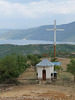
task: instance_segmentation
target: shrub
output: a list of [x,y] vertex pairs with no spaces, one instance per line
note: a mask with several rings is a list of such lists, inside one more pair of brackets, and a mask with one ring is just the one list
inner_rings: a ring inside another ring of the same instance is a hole
[[60,75],[60,79],[63,81],[71,81],[71,76],[70,75],[66,73],[67,74],[62,74]]

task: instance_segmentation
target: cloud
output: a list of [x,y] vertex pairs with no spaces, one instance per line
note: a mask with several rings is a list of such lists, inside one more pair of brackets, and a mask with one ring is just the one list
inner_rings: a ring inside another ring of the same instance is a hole
[[13,3],[15,4],[4,1],[0,1],[0,13],[2,16],[9,17],[15,17],[24,16],[29,17],[27,16],[32,16],[31,11],[30,13],[29,9],[27,9],[25,5],[18,3]]
[[20,3],[13,3],[1,0],[0,3],[0,12],[1,16],[4,16],[9,18],[10,17],[15,17],[13,18],[20,17],[31,18],[35,18],[40,17],[47,16],[48,13],[48,15],[61,14],[70,14],[75,12],[75,1],[74,0],[70,0],[64,1],[54,2],[47,0],[40,0],[39,2],[35,2],[23,3],[24,4]]
[[[59,25],[61,23],[65,23],[70,22],[75,20],[75,0],[27,0],[26,2],[21,3],[23,2],[20,2],[21,0],[13,0],[15,2],[11,2],[12,0],[0,0],[0,28],[3,27],[3,28],[5,27],[9,28],[10,26],[11,28],[14,27],[12,28],[18,27],[16,28],[20,27],[18,28],[23,27],[21,28],[26,27],[27,27],[27,28],[41,25],[46,24],[51,24],[49,23],[50,19],[53,20],[55,19],[58,20]],[[23,0],[22,1],[25,1]]]

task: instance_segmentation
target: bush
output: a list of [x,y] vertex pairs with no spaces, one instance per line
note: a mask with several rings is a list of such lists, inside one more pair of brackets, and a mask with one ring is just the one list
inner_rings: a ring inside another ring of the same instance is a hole
[[57,58],[53,58],[52,60],[51,58],[51,62],[58,62]]
[[66,73],[67,74],[62,74],[60,75],[60,79],[63,81],[71,81],[71,79],[70,75]]
[[6,57],[0,60],[0,83],[7,83],[16,82],[14,80],[18,77],[19,77],[20,74],[24,71],[25,71],[28,66],[27,62],[24,56],[22,55],[17,55],[19,56],[13,55],[9,55],[11,56],[7,55]]

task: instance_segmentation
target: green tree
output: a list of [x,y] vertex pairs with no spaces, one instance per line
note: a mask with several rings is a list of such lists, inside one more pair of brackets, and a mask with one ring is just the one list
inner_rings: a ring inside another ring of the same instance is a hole
[[16,79],[22,72],[26,70],[27,67],[29,67],[28,63],[27,65],[27,60],[25,56],[21,55],[7,55],[6,57],[1,59],[0,62],[0,82],[10,82],[16,80]]
[[17,60],[18,68],[21,74],[25,69],[26,71],[26,67],[27,68],[31,65],[27,64],[27,58],[23,55],[17,55]]
[[32,59],[32,55],[27,55],[27,59],[29,60]]
[[53,58],[52,60],[51,58],[51,62],[58,62],[57,58]]
[[19,72],[18,67],[16,60],[16,58],[12,56],[6,56],[6,57],[0,60],[0,81],[7,82],[13,80],[19,76]]
[[37,55],[33,55],[30,61],[30,63],[33,67],[34,66],[38,63],[40,62],[40,60]]
[[62,67],[57,65],[54,65],[54,70],[59,71],[60,71]]
[[73,58],[68,65],[67,63],[67,72],[72,73],[70,74],[74,75],[74,83],[75,81],[75,60]]

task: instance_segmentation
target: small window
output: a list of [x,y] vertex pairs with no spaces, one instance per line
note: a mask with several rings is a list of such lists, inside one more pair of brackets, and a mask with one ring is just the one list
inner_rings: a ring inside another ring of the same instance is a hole
[[51,73],[51,76],[53,76],[53,73]]

